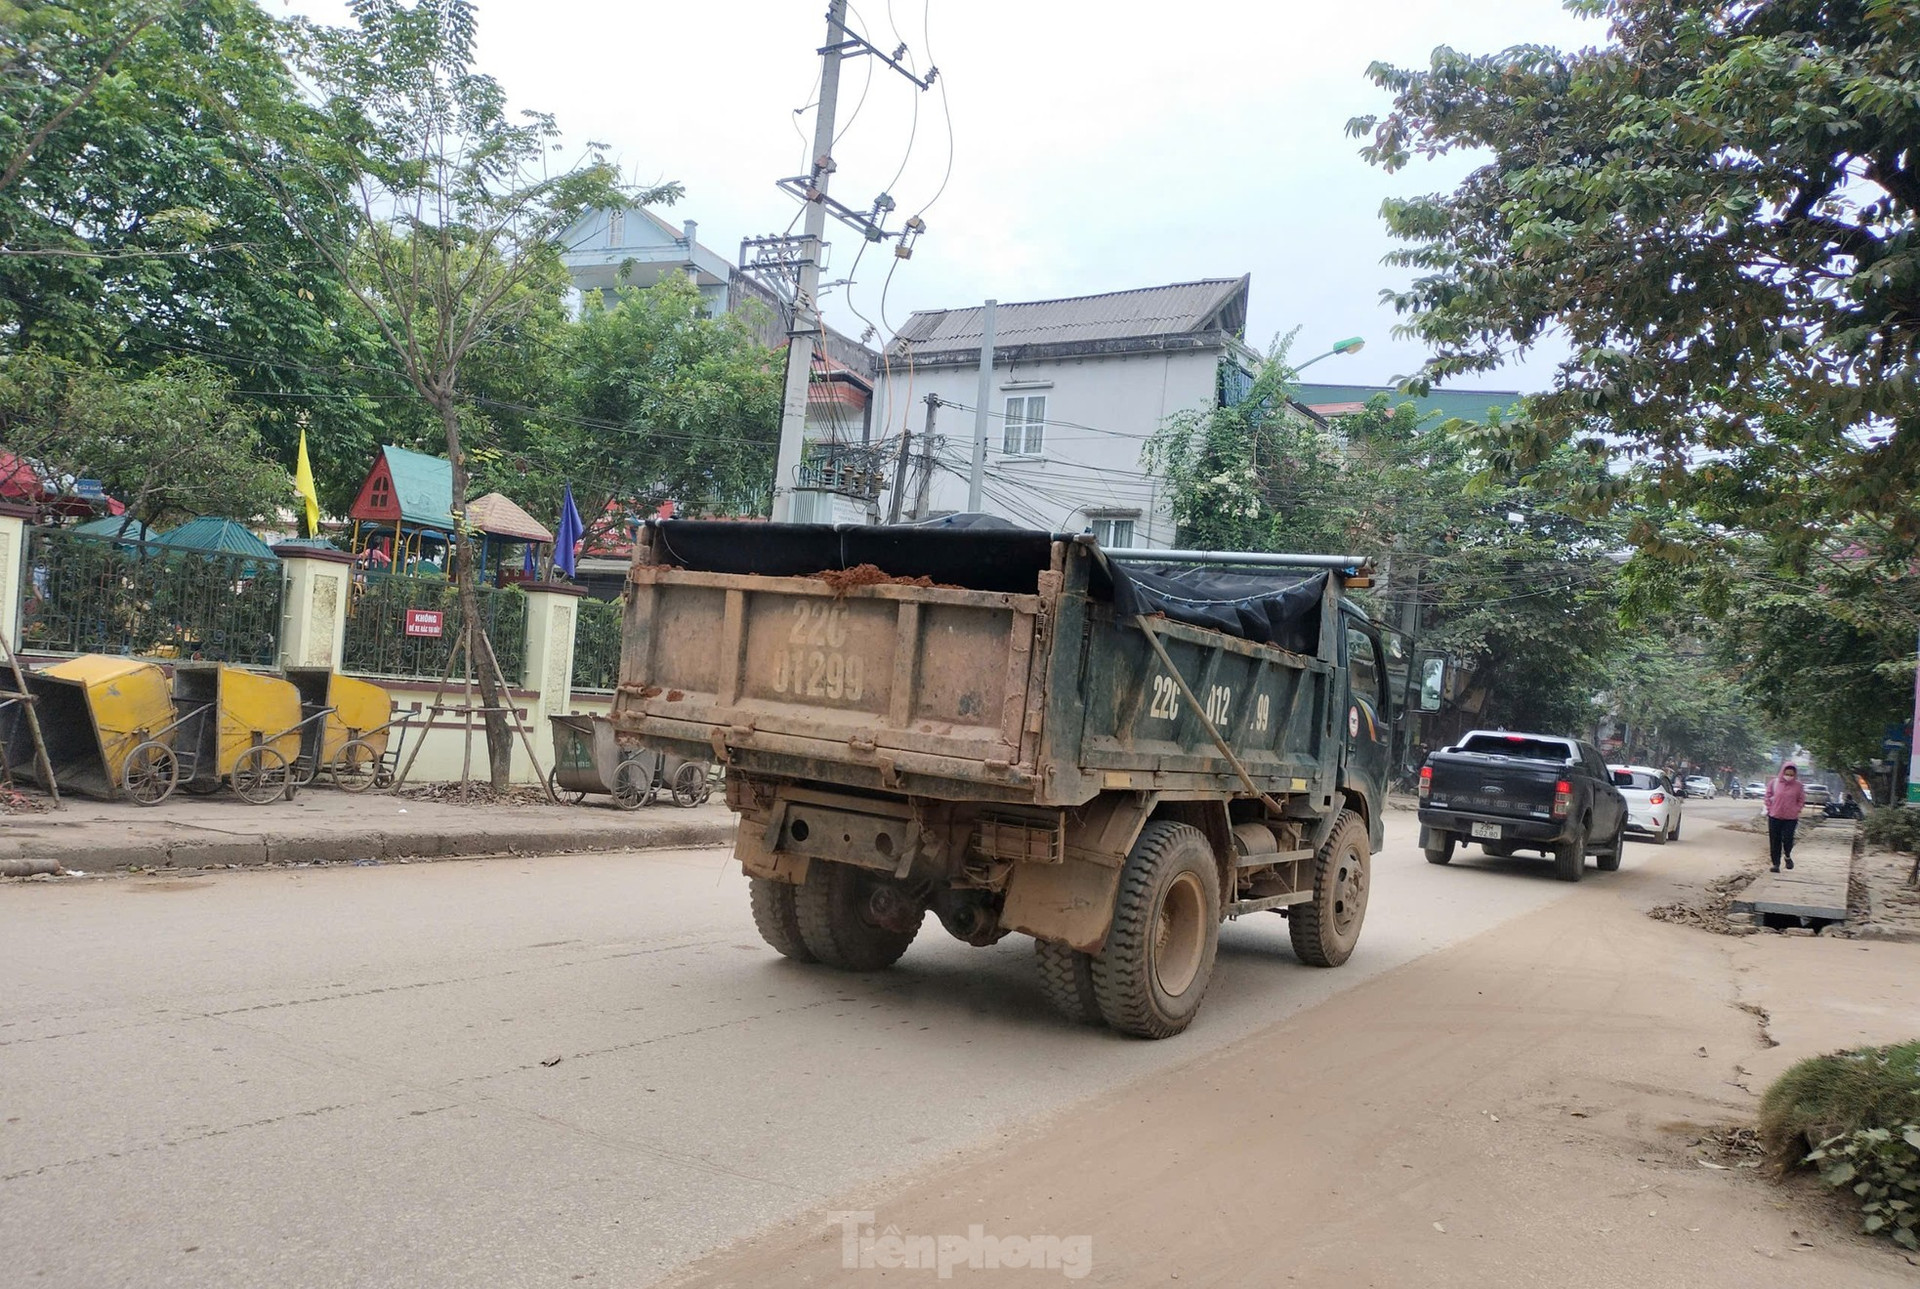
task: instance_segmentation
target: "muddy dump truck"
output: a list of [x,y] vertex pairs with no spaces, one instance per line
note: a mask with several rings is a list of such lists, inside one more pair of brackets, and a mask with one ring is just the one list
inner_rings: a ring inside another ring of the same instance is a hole
[[1267,910],[1287,917],[1294,953],[1313,966],[1340,966],[1354,950],[1367,906],[1370,858],[1380,847],[1388,730],[1379,632],[1345,593],[1368,574],[1362,558],[1102,550],[1089,537],[1014,530],[818,526],[660,520],[642,527],[628,578],[615,728],[625,743],[723,764],[757,930],[782,955],[845,970],[876,971],[899,959],[931,913],[954,938],[985,947],[1014,932],[1034,937],[1043,991],[1067,1018],[1152,1038],[1178,1034],[1194,1018],[1210,982],[1221,921]]

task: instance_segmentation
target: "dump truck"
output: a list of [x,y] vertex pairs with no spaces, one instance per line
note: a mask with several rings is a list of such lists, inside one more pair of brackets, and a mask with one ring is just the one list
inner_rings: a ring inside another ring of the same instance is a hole
[[986,947],[1015,932],[1034,938],[1043,993],[1067,1019],[1158,1039],[1186,1029],[1209,987],[1222,921],[1266,910],[1285,916],[1296,957],[1316,967],[1340,966],[1355,949],[1367,906],[1371,857],[1381,845],[1389,730],[1381,633],[1347,593],[1369,583],[1363,557],[1101,549],[1092,537],[1015,529],[779,524],[667,519],[642,525],[628,575],[614,725],[623,744],[722,764],[757,932],[785,957],[855,972],[887,968],[907,950],[930,913],[957,940]]

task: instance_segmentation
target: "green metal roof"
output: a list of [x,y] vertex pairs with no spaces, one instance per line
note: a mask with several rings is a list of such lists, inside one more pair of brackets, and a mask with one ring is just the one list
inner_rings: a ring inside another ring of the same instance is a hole
[[446,459],[392,446],[384,446],[382,452],[388,466],[403,522],[450,533],[456,528],[450,510],[453,491],[451,462]]
[[236,521],[211,517],[202,517],[188,521],[157,539],[158,544],[173,548],[203,552],[237,554],[271,561],[278,560],[266,543]]
[[1490,390],[1436,389],[1426,396],[1406,395],[1393,386],[1302,384],[1295,396],[1298,401],[1330,417],[1348,414],[1344,411],[1330,411],[1326,409],[1348,404],[1364,404],[1376,395],[1387,395],[1390,407],[1412,402],[1422,425],[1435,424],[1455,418],[1483,423],[1493,411],[1500,411],[1503,420],[1511,420],[1517,413],[1517,407],[1524,395],[1517,391]]
[[128,542],[141,542],[154,540],[157,536],[156,532],[139,521],[130,521],[124,516],[107,516],[76,525],[69,530],[72,534],[119,539]]

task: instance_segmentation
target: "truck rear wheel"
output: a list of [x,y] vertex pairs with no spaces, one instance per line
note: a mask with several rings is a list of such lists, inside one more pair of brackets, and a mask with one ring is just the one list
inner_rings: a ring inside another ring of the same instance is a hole
[[864,972],[883,969],[899,959],[917,935],[926,910],[906,888],[883,874],[845,864],[816,860],[809,865],[807,880],[796,889],[794,900],[800,935],[806,949],[822,964],[844,970]]
[[1624,817],[1617,826],[1608,849],[1597,857],[1596,865],[1599,870],[1605,872],[1617,871],[1620,867],[1624,854],[1626,834],[1626,825]]
[[1555,844],[1552,851],[1558,880],[1565,882],[1578,882],[1583,879],[1585,867],[1586,832],[1584,826],[1577,835],[1569,840]]
[[1198,1011],[1209,983],[1217,949],[1220,903],[1217,861],[1203,833],[1189,825],[1159,820],[1147,825],[1124,863],[1111,926],[1103,951],[1092,959],[1092,982],[1100,1014],[1113,1029],[1138,1037],[1163,1038],[1182,1032]]
[[1323,967],[1339,966],[1348,960],[1359,937],[1368,902],[1370,851],[1368,832],[1360,817],[1350,811],[1342,811],[1331,836],[1315,857],[1313,899],[1288,909],[1289,932],[1295,953],[1305,964]]
[[1456,840],[1452,834],[1442,833],[1429,834],[1424,851],[1425,857],[1430,864],[1444,865],[1449,864],[1454,855]]
[[806,945],[801,935],[796,905],[796,887],[792,884],[771,879],[754,877],[750,879],[750,903],[755,926],[763,940],[783,956],[802,963],[815,963],[816,958]]
[[1042,988],[1050,1004],[1069,1021],[1078,1024],[1099,1026],[1103,1021],[1093,983],[1093,956],[1062,944],[1035,940],[1036,954]]

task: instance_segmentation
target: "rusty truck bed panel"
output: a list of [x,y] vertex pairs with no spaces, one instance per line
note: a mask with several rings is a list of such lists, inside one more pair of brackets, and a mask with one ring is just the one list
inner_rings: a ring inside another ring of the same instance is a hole
[[[887,582],[838,588],[825,578],[713,572],[645,562],[646,547],[631,571],[615,721],[622,736],[726,761],[745,772],[884,792],[1053,806],[1080,804],[1109,789],[1224,796],[1248,795],[1247,781],[1218,747],[1216,732],[1227,741],[1260,791],[1330,800],[1339,760],[1338,582],[1328,578],[1311,655],[1156,616],[1148,624],[1187,687],[1178,684],[1137,619],[1120,620],[1094,587],[1095,550],[1082,542],[1059,540],[1049,567],[1034,569],[1035,594]],[[742,524],[742,542],[767,541],[775,534]]]
[[952,769],[968,764],[1009,767],[1031,758],[1027,716],[1039,596],[885,584],[837,589],[822,579],[710,573],[639,565],[632,570],[616,714],[623,732],[700,743],[724,742],[818,760],[870,766],[920,757]]

